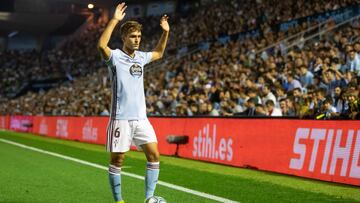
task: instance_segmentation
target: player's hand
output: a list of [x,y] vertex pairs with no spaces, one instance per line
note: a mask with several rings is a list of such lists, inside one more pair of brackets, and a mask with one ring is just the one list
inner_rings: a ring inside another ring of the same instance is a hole
[[160,21],[160,25],[164,31],[168,32],[170,29],[168,22],[168,18],[169,18],[165,13],[165,15],[161,17]]
[[124,19],[126,13],[124,12],[127,7],[125,4],[126,3],[121,3],[116,7],[115,12],[113,18],[114,19],[120,21]]

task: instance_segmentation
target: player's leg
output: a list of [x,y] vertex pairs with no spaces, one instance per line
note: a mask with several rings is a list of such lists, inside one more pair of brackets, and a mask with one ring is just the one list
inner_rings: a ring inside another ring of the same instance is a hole
[[154,193],[158,179],[159,173],[159,154],[156,135],[154,129],[150,123],[147,119],[145,120],[139,120],[134,132],[134,141],[137,146],[141,146],[146,155],[147,161],[145,177],[145,193],[146,199],[154,195]]
[[147,160],[146,172],[145,177],[145,197],[146,199],[150,197],[154,196],[154,194],[159,175],[159,166],[160,168],[159,161],[159,154],[158,147],[157,143],[148,143],[141,146],[143,150],[145,153]]
[[120,202],[123,200],[121,192],[121,167],[122,167],[125,156],[125,153],[111,153],[110,159],[109,170],[108,168],[109,177],[109,181],[112,192],[114,199],[116,202]]
[[109,181],[113,196],[116,202],[124,202],[122,197],[121,190],[121,169],[125,156],[125,152],[129,150],[131,142],[130,133],[130,127],[128,121],[124,120],[110,120],[107,131],[107,140],[106,147],[110,154],[110,161],[108,173],[109,173]]

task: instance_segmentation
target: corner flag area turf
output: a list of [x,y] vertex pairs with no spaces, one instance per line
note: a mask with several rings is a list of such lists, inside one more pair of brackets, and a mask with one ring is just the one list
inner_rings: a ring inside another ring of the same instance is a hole
[[[72,202],[90,202],[109,203],[113,202],[108,182],[107,170],[109,157],[103,146],[56,139],[35,135],[5,131],[0,131],[0,202]],[[360,187],[324,182],[273,173],[232,167],[165,156],[160,157],[160,176],[155,195],[163,197],[170,203],[233,202],[360,202]],[[122,185],[123,197],[127,203],[142,203],[144,199],[144,183],[143,176],[145,172],[145,155],[141,152],[128,152],[125,161],[125,165],[122,170]]]

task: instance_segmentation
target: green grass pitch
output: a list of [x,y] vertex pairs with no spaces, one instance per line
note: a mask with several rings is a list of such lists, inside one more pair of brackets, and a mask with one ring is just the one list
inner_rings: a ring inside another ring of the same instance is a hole
[[[231,167],[165,156],[161,156],[161,170],[159,179],[165,182],[239,202],[360,202],[360,188],[358,187],[312,180],[273,173]],[[31,202],[97,202],[102,203],[113,202],[111,193],[108,184],[107,171],[34,151],[5,143],[0,140],[0,203]],[[107,167],[109,158],[103,146],[49,138],[28,134],[5,131],[0,131],[0,139],[6,140],[48,151],[79,159]],[[170,203],[186,203],[217,202],[213,200],[158,185],[156,194],[163,197]],[[123,197],[127,203],[142,203],[144,194],[144,184],[142,180],[127,176],[122,176],[122,183]],[[122,171],[142,176],[145,171],[145,157],[142,152],[128,152],[125,161],[125,167]]]

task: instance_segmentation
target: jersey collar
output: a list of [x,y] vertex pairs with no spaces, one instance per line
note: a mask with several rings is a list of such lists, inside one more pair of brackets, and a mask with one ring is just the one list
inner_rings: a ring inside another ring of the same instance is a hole
[[124,53],[124,55],[128,57],[128,58],[135,59],[136,55],[136,51],[134,51],[134,57],[132,57],[126,53],[126,52],[121,49],[119,50]]

